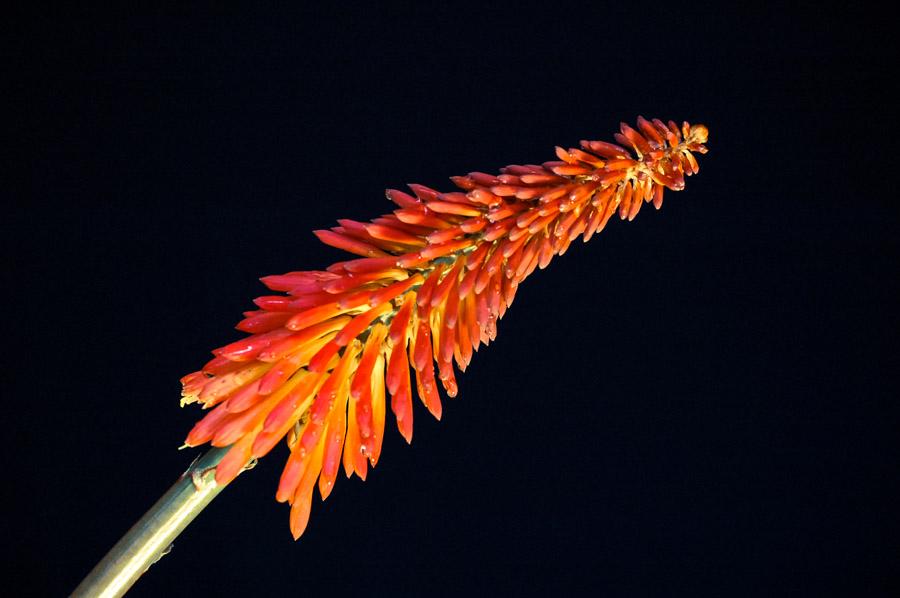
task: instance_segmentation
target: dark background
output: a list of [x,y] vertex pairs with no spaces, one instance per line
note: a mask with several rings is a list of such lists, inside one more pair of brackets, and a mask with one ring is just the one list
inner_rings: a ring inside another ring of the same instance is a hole
[[643,116],[706,123],[711,150],[683,193],[668,195],[662,212],[645,209],[632,224],[616,221],[586,246],[579,243],[522,286],[494,344],[479,352],[439,424],[417,406],[413,446],[406,446],[390,421],[382,460],[366,482],[341,480],[326,505],[315,497],[309,529],[297,544],[290,539],[287,508],[273,500],[286,449],[280,448],[224,492],[135,587],[132,596],[525,594],[554,595],[888,595],[898,590],[898,260],[896,171],[882,145],[895,116],[887,81],[889,35],[863,7],[844,15],[815,5],[789,13],[733,13],[672,3],[665,9],[638,3],[634,11],[601,7],[480,10],[351,8],[291,14],[69,14],[7,24],[16,43],[8,53],[11,137],[5,145],[23,161],[5,186],[13,198],[2,216],[5,311],[4,442],[8,459],[4,524],[16,594],[67,594],[199,452],[175,450],[201,412],[178,406],[180,376],[203,365],[210,350],[241,336],[231,328],[263,289],[259,275],[322,267],[342,257],[310,234],[340,218],[368,219],[391,209],[381,190],[415,181],[449,190],[448,175],[553,159],[553,145],[573,146],[582,138],[610,140],[620,121]]

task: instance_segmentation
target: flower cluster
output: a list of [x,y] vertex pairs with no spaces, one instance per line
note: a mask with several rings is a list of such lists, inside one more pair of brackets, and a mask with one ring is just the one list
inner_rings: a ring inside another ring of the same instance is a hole
[[638,118],[637,130],[623,123],[614,143],[582,140],[580,148],[556,148],[557,160],[535,165],[511,165],[496,175],[475,172],[450,179],[460,190],[443,193],[421,185],[410,185],[412,193],[389,189],[387,195],[399,208],[367,223],[341,219],[335,228],[314,232],[322,242],[361,257],[337,263],[322,271],[303,271],[261,278],[273,294],[260,297],[236,328],[250,335],[213,352],[215,357],[200,370],[184,377],[182,405],[197,402],[210,411],[191,429],[185,444],[231,447],[215,472],[218,484],[229,483],[251,459],[265,455],[285,436],[291,450],[275,498],[291,504],[290,527],[296,539],[307,525],[315,485],[324,499],[330,494],[340,468],[365,480],[368,466],[377,464],[381,451],[388,393],[399,431],[409,443],[412,437],[413,389],[431,414],[440,419],[442,408],[437,379],[451,398],[457,393],[453,363],[464,372],[478,346],[495,339],[497,322],[512,302],[519,284],[537,268],[543,268],[581,235],[585,242],[602,229],[613,214],[632,220],[645,202],[660,208],[665,189],[682,190],[685,177],[699,171],[693,152],[706,153],[707,127]]

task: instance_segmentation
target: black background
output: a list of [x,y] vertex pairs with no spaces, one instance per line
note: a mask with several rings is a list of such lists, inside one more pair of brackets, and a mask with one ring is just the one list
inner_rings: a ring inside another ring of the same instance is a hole
[[605,138],[638,115],[707,123],[710,151],[683,193],[669,194],[661,212],[645,209],[633,223],[614,222],[586,246],[579,243],[523,285],[493,344],[479,352],[439,424],[418,406],[411,448],[391,426],[380,463],[365,482],[341,480],[325,505],[315,498],[310,526],[299,542],[290,540],[287,508],[273,500],[286,450],[281,447],[223,493],[134,588],[132,596],[263,595],[329,596],[535,593],[541,595],[886,595],[898,589],[898,261],[896,171],[882,145],[895,111],[887,86],[889,35],[865,9],[833,14],[816,5],[789,13],[736,13],[681,5],[612,9],[593,4],[577,7],[376,10],[373,6],[287,14],[48,15],[37,21],[7,23],[18,42],[8,54],[13,154],[24,159],[6,186],[13,199],[2,217],[5,312],[4,433],[12,506],[3,514],[17,594],[62,595],[71,589],[198,453],[175,451],[200,412],[178,407],[179,377],[205,363],[209,350],[241,336],[231,328],[263,289],[259,275],[322,267],[342,257],[310,234],[340,218],[368,219],[391,209],[381,190],[415,181],[449,190],[448,175],[553,159],[553,146]]

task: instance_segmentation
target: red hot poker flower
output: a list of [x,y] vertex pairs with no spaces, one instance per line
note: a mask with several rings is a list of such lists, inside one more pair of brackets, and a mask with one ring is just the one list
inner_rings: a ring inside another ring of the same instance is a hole
[[410,185],[412,194],[393,189],[386,194],[399,208],[368,223],[344,220],[330,230],[314,231],[322,242],[361,257],[334,264],[323,271],[304,271],[264,277],[261,281],[276,294],[259,297],[236,328],[250,335],[214,351],[215,357],[200,370],[184,377],[182,405],[197,402],[210,411],[190,431],[185,444],[231,447],[215,472],[218,484],[228,484],[251,459],[264,456],[285,436],[291,449],[275,498],[291,504],[290,529],[297,539],[307,525],[313,490],[317,483],[323,500],[330,494],[339,468],[363,478],[380,457],[388,398],[401,435],[412,441],[413,389],[430,413],[440,419],[442,410],[436,377],[450,398],[457,394],[453,362],[464,372],[478,346],[495,339],[497,322],[512,302],[519,284],[537,268],[543,268],[581,235],[585,242],[602,229],[614,213],[631,221],[645,202],[661,207],[664,190],[683,190],[684,178],[699,171],[693,152],[706,153],[707,127],[638,118],[637,129],[622,123],[615,143],[582,140],[581,149],[556,147],[557,160],[537,165],[510,165],[496,175],[477,172],[450,178],[460,190],[443,193],[421,185]]

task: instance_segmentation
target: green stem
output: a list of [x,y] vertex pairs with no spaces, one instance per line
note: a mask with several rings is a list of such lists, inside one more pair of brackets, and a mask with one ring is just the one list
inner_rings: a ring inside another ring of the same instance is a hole
[[118,597],[123,595],[149,567],[167,553],[173,541],[187,526],[225,487],[216,484],[214,477],[215,468],[228,451],[227,447],[212,449],[194,461],[178,480],[115,545],[73,592],[72,597]]

